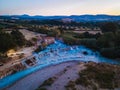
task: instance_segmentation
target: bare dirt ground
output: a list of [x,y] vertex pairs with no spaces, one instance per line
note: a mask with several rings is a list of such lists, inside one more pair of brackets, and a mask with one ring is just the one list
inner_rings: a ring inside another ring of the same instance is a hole
[[7,90],[34,90],[39,87],[39,86],[43,84],[44,81],[52,77],[56,77],[57,78],[54,84],[50,87],[48,87],[48,90],[65,90],[65,87],[64,87],[69,81],[77,78],[78,77],[78,73],[79,71],[84,69],[84,67],[85,69],[84,64],[80,64],[77,62],[65,62],[67,63],[63,63],[56,65],[47,67],[36,72],[31,74],[24,78],[20,80],[14,84],[10,87],[7,88]]

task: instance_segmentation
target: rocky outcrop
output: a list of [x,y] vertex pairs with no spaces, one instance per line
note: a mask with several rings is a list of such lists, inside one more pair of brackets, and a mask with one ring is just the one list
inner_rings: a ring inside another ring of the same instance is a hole
[[24,64],[18,63],[14,65],[1,71],[0,72],[0,78],[2,78],[8,75],[10,75],[22,70],[26,69],[26,66],[22,65]]

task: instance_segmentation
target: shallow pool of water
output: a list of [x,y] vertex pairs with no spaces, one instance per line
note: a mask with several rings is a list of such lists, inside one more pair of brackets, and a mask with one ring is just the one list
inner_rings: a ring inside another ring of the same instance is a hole
[[[99,54],[98,52],[94,52],[91,50],[83,46],[68,46],[62,43],[62,42],[57,41],[53,44],[48,46],[45,50],[40,52],[37,54],[34,53],[33,55],[34,55],[37,61],[37,65],[31,67],[27,69],[16,73],[12,75],[10,75],[2,79],[0,79],[0,89],[4,88],[14,83],[24,77],[38,70],[48,66],[58,64],[63,62],[72,61],[82,61],[86,62],[90,61],[99,62],[103,62],[113,64],[120,64],[120,61],[118,61],[110,59],[105,58],[100,55]],[[87,52],[87,54],[83,54],[83,52]]]

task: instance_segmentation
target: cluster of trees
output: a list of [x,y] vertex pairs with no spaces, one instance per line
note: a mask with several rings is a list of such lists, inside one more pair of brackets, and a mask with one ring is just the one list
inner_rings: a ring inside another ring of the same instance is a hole
[[12,35],[9,34],[4,32],[0,32],[0,52],[3,53],[12,48],[15,47],[15,44],[13,40]]
[[104,24],[103,24],[101,28],[103,33],[103,35],[102,35],[97,39],[97,43],[98,49],[103,56],[110,58],[120,58],[120,36],[119,25],[117,23],[109,22]]
[[104,56],[110,58],[120,58],[120,33],[118,25],[116,25],[116,24],[112,22],[107,22],[109,23],[106,23],[101,26],[103,34],[98,34],[100,33],[93,35],[88,33],[88,32],[81,34],[69,33],[69,34],[64,33],[63,38],[64,42],[67,44],[72,45],[76,44],[79,45],[77,44],[81,45],[81,44],[86,46],[95,50],[97,50]]
[[22,46],[26,44],[26,40],[23,34],[17,30],[13,30],[11,33],[11,34],[13,38],[14,43],[15,42],[17,46]]
[[99,38],[98,37],[97,44],[99,48],[99,52],[100,51],[102,55],[110,58],[120,58],[120,32],[118,31],[119,32],[111,33],[113,32],[108,32],[104,34]]
[[0,51],[1,53],[5,53],[6,51],[12,48],[14,48],[18,46],[20,47],[26,44],[26,41],[24,37],[21,32],[18,31],[18,30],[14,30],[10,33],[12,34],[6,33],[4,31],[0,31]]

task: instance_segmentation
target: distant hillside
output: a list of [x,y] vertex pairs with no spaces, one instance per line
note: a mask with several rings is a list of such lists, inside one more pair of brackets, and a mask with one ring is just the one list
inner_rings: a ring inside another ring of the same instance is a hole
[[88,21],[119,21],[120,19],[120,15],[116,16],[110,15],[78,15],[64,16],[40,16],[38,15],[34,16],[30,16],[25,14],[23,15],[2,15],[1,14],[0,19],[6,18],[9,19],[17,19],[32,20],[61,20],[65,21],[63,20],[68,21],[66,20],[71,21],[81,22]]

